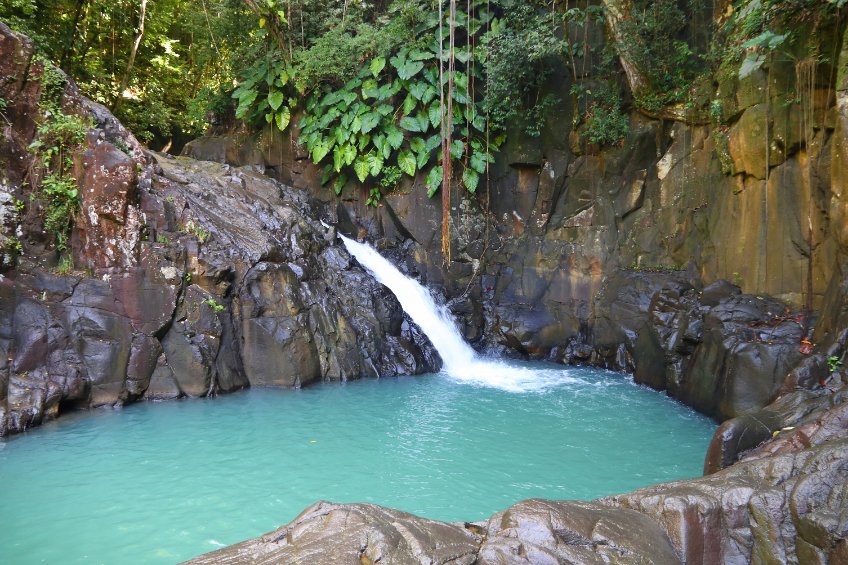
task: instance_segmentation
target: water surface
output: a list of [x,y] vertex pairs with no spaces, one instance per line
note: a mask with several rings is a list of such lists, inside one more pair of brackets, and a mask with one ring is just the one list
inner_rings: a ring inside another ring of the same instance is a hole
[[633,385],[625,376],[600,370],[525,365],[515,370],[527,380],[536,375],[542,385],[520,393],[458,380],[443,374],[320,385],[297,391],[253,390],[209,400],[134,405],[120,410],[102,410],[68,415],[26,434],[0,442],[0,561],[7,563],[173,563],[268,531],[285,523],[317,500],[378,503],[440,520],[478,520],[528,497],[587,500],[663,481],[698,476],[714,424],[656,392]]

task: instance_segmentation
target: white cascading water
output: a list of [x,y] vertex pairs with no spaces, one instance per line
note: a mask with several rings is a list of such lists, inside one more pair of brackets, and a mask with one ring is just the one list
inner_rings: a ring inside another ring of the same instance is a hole
[[457,380],[498,388],[513,392],[536,391],[575,381],[562,369],[545,368],[533,369],[518,367],[501,362],[480,359],[472,348],[463,339],[446,307],[437,304],[428,290],[415,280],[404,275],[390,262],[369,245],[358,242],[339,234],[346,248],[376,280],[387,287],[394,293],[404,310],[427,336],[442,358],[444,373]]

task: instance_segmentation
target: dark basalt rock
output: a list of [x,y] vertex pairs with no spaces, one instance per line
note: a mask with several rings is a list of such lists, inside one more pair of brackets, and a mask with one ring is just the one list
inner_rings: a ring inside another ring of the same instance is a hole
[[[115,245],[88,266],[101,277],[12,274],[3,281],[5,338],[2,342],[12,362],[1,386],[2,432],[18,432],[71,408],[122,404],[136,400],[206,396],[250,386],[300,386],[322,379],[341,380],[434,371],[440,361],[425,338],[407,319],[395,298],[355,264],[339,242],[330,239],[315,218],[321,215],[304,195],[248,169],[150,156],[150,189],[141,189],[141,206],[128,199],[127,208],[167,211],[161,221],[149,226],[151,240],[138,241],[138,252]],[[111,214],[97,214],[100,227]],[[124,209],[110,200],[107,209]]]
[[[364,272],[317,220],[333,214],[302,191],[291,189],[262,175],[260,171],[148,154],[105,108],[82,97],[71,81],[67,83],[60,102],[64,112],[90,116],[95,124],[74,164],[81,206],[71,238],[71,254],[77,271],[62,275],[49,273],[58,255],[43,230],[38,194],[23,180],[33,156],[26,151],[35,134],[43,64],[34,60],[30,41],[0,25],[0,95],[11,102],[4,112],[8,128],[0,143],[0,246],[19,236],[24,254],[17,259],[3,255],[0,289],[0,434],[19,432],[70,409],[120,405],[142,399],[156,400],[213,395],[253,385],[298,386],[322,379],[341,380],[435,371],[440,361],[428,341],[406,317],[394,297]],[[24,218],[16,211],[15,199],[30,202]]]
[[528,500],[519,503],[489,519],[484,526],[485,539],[481,546],[477,563],[481,565],[563,563],[597,564],[618,563],[641,563],[670,564],[679,562],[677,555],[662,529],[648,517],[635,511],[613,508],[594,502]]

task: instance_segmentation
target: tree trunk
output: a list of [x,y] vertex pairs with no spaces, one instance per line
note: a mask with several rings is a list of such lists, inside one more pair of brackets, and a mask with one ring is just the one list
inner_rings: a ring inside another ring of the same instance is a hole
[[[624,30],[625,23],[632,20],[633,0],[604,0],[606,22],[610,35],[619,56],[619,60],[627,78],[629,86],[634,98],[638,100],[638,95],[649,87],[648,79],[642,71],[632,60],[625,47],[629,43]],[[649,111],[637,104],[636,108],[646,116],[656,119],[665,119],[683,122],[694,125],[703,125],[709,123],[709,117],[706,112],[689,109],[682,103],[664,107],[659,112]]]
[[77,0],[73,20],[71,26],[71,33],[61,55],[59,63],[59,67],[66,72],[68,72],[67,63],[73,51],[73,47],[76,41],[78,27],[80,19],[86,5],[86,0]]
[[115,111],[120,107],[124,98],[124,92],[128,87],[138,50],[144,34],[146,13],[147,0],[141,0],[141,7],[138,30],[132,46],[127,64],[118,92],[118,97],[112,110]]
[[[286,46],[286,32],[285,34],[286,25],[276,12],[269,12],[265,6],[264,2],[260,2],[256,0],[243,0],[246,5],[259,17],[264,18],[267,26],[286,62],[290,62],[290,58]],[[288,17],[291,18],[292,14],[290,9]]]

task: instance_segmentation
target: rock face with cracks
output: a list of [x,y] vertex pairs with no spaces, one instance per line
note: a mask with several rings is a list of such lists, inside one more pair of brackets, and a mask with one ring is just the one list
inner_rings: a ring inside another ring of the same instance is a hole
[[94,125],[75,161],[74,175],[81,202],[68,248],[75,269],[61,273],[54,267],[58,255],[43,231],[43,195],[26,180],[33,157],[28,151],[41,116],[39,106],[44,63],[34,59],[31,42],[0,23],[0,95],[13,102],[6,110],[9,131],[0,148],[0,202],[27,202],[23,215],[13,205],[4,222],[3,237],[20,239],[22,255],[5,260],[0,287],[0,435],[20,432],[71,409],[120,405],[135,401],[207,396],[251,386],[297,387],[316,381],[421,373],[437,369],[439,358],[390,293],[362,270],[318,220],[330,213],[303,192],[286,187],[254,170],[147,153],[106,109],[83,98],[69,81],[59,102],[63,112],[89,117]]

